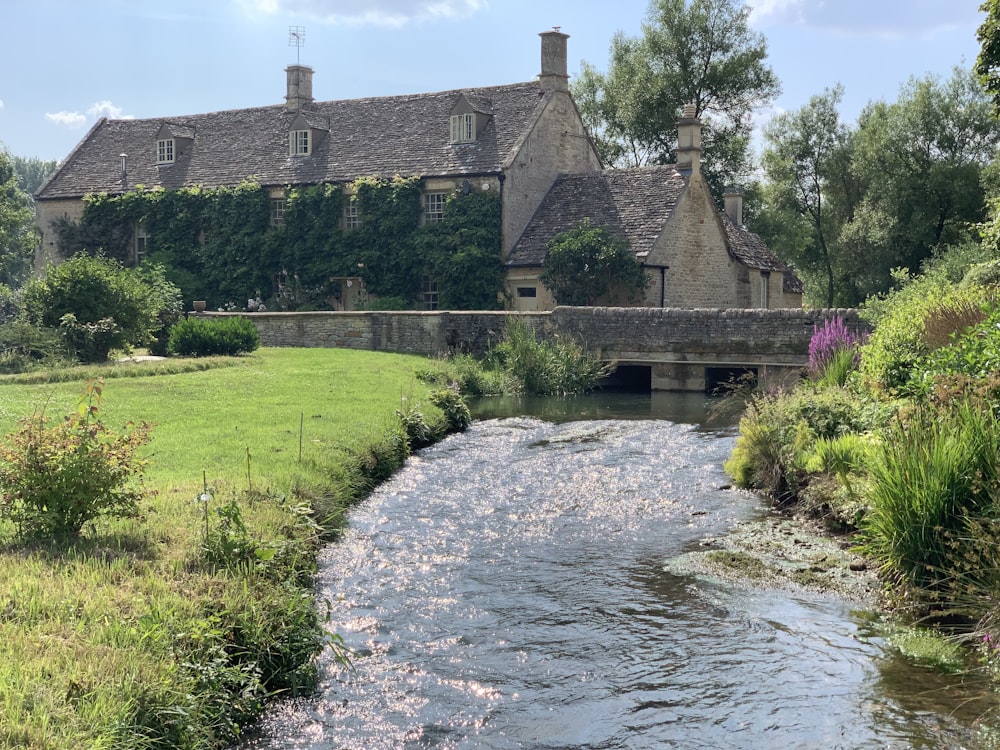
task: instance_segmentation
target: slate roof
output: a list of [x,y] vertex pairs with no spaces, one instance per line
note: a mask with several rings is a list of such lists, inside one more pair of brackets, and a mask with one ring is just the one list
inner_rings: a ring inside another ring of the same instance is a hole
[[687,185],[687,177],[672,166],[656,166],[639,168],[610,170],[560,176],[547,195],[510,253],[508,266],[541,266],[545,259],[549,242],[558,234],[572,228],[588,217],[594,225],[603,227],[615,236],[625,239],[640,261],[644,260],[660,235],[666,222]]
[[[540,266],[544,263],[548,245],[555,236],[574,227],[588,217],[594,225],[606,228],[611,234],[625,239],[640,261],[644,261],[663,231],[688,183],[688,174],[671,165],[609,170],[560,176],[510,253],[508,265],[513,267]],[[775,256],[759,236],[736,224],[723,212],[719,212],[732,255],[750,268],[766,271],[784,272],[785,291],[802,293],[802,285],[790,267]]]
[[[251,177],[263,185],[294,185],[349,181],[361,176],[428,176],[497,174],[519,140],[530,127],[550,95],[536,82],[414,95],[316,102],[303,112],[312,127],[329,127],[329,132],[310,156],[288,157],[288,130],[297,113],[286,111],[284,104],[187,116],[128,120],[101,119],[36,194],[37,199],[78,198],[89,193],[122,193],[119,153],[127,153],[128,189],[138,186],[171,188],[198,185],[210,188],[236,185]],[[455,102],[463,94],[476,103],[477,110],[492,113],[490,121],[474,143],[450,144],[449,114]],[[156,135],[165,122],[175,133],[194,134],[190,149],[170,165],[156,165]]]

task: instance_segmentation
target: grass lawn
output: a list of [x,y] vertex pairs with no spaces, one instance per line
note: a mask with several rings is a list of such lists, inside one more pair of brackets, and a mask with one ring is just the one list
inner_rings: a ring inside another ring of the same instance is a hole
[[[74,544],[28,544],[19,540],[12,525],[0,523],[0,748],[126,748],[223,747],[259,709],[265,691],[309,690],[315,676],[310,657],[323,642],[310,595],[315,552],[349,504],[398,466],[407,451],[395,411],[404,403],[416,406],[432,424],[441,425],[442,413],[426,400],[430,388],[415,375],[436,365],[421,357],[332,349],[266,349],[236,360],[210,363],[137,363],[87,371],[67,382],[0,382],[0,433],[16,429],[18,419],[41,409],[55,419],[77,408],[86,375],[106,375],[100,414],[105,424],[116,428],[129,419],[154,423],[145,486],[153,491],[138,519],[98,520]],[[197,500],[207,484],[209,500]]]

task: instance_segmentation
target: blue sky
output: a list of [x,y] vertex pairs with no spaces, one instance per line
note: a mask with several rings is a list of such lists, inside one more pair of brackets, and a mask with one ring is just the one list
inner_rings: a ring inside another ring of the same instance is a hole
[[[558,25],[569,36],[569,73],[577,73],[583,60],[606,71],[614,32],[639,36],[649,0],[168,0],[4,0],[0,15],[0,33],[6,68],[0,79],[0,143],[14,156],[63,159],[99,117],[165,117],[283,103],[286,66],[297,59],[315,69],[314,96],[322,100],[427,92],[532,80],[539,71],[539,33]],[[775,110],[795,109],[838,81],[846,87],[841,116],[852,124],[865,104],[873,100],[895,101],[907,79],[933,74],[947,77],[955,66],[971,67],[979,48],[974,35],[984,15],[978,11],[981,0],[750,0],[753,27],[768,39],[769,63],[784,86]],[[290,25],[305,27],[305,45],[297,50],[288,43]]]

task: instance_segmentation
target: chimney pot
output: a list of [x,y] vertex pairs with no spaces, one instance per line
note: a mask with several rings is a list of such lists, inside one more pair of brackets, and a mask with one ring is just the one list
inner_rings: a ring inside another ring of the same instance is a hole
[[567,52],[567,42],[569,35],[562,33],[557,26],[551,31],[547,31],[539,34],[542,40],[541,47],[541,72],[539,76],[539,81],[544,89],[568,91]]
[[286,92],[286,111],[295,112],[307,107],[313,103],[312,86],[313,69],[307,66],[295,64],[286,68],[287,87]]
[[725,212],[734,223],[739,227],[743,227],[743,202],[745,192],[743,188],[734,186],[728,186],[723,190],[724,206]]
[[689,169],[694,173],[700,172],[700,156],[702,148],[702,138],[701,121],[695,114],[696,110],[693,103],[686,103],[683,107],[681,119],[677,121],[678,139],[678,145],[676,157],[677,166],[681,169]]

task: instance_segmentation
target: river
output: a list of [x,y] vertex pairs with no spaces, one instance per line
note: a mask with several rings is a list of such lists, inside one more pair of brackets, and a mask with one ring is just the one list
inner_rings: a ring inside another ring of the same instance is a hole
[[708,427],[703,397],[647,396],[517,403],[521,416],[501,417],[508,406],[482,405],[473,427],[411,457],[405,468],[351,513],[348,532],[322,553],[317,596],[330,607],[330,626],[354,652],[352,671],[324,659],[322,688],[315,699],[277,703],[246,748],[380,749],[411,748],[686,748],[985,748],[976,720],[982,709],[976,686],[907,663],[880,639],[871,616],[830,595],[764,590],[665,571],[665,561],[766,511],[758,497],[731,489],[721,467],[736,438],[732,425]]

